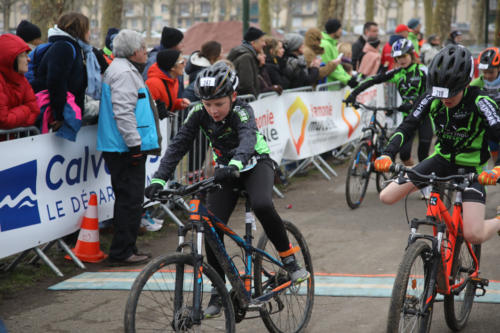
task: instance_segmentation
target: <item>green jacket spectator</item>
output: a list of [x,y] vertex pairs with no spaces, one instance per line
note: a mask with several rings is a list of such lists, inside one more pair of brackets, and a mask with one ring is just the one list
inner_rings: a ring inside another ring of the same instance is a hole
[[414,47],[415,52],[419,55],[420,55],[419,43],[418,36],[419,31],[420,33],[421,24],[419,19],[417,18],[413,18],[409,20],[407,25],[410,30],[411,28],[411,30],[408,35],[407,39],[411,41]]
[[[329,63],[331,60],[335,60],[339,55],[338,48],[337,50],[338,40],[337,40],[341,35],[342,31],[341,24],[338,20],[334,19],[329,19],[325,25],[326,32],[322,32],[322,38],[320,46],[324,48],[324,52],[321,57],[324,63]],[[344,84],[357,85],[357,81],[355,84],[352,77],[345,71],[343,67],[339,64],[333,72],[329,74],[327,78],[327,82],[338,81]]]

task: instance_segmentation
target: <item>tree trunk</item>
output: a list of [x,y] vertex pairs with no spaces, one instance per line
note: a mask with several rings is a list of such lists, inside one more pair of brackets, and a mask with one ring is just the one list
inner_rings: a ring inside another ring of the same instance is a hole
[[424,0],[424,5],[425,25],[425,34],[428,36],[434,33],[432,25],[433,19],[433,0]]
[[286,20],[285,27],[286,32],[291,32],[292,26],[293,13],[296,5],[297,5],[297,1],[291,0],[287,0],[288,5],[287,8]]
[[318,0],[318,13],[317,26],[320,30],[324,30],[324,28],[325,24],[329,17],[328,8],[329,10],[330,4],[330,0]]
[[122,22],[123,0],[104,0],[102,5],[101,24],[101,37],[102,45],[104,45],[105,39],[108,29],[112,27],[121,28]]
[[[497,13],[495,21],[495,31],[494,44],[492,45],[499,45],[500,41],[500,17],[499,13],[500,7],[500,0],[497,0]],[[486,29],[488,29],[487,26]]]
[[[73,1],[57,0],[30,0],[30,21],[35,24],[41,29],[42,35],[42,40],[46,40],[48,28],[52,27],[57,21],[57,20],[62,13],[69,10],[73,7]],[[108,0],[114,3],[119,1]]]
[[225,0],[225,10],[224,21],[228,21],[231,20],[232,5],[232,1],[230,0]]
[[169,24],[167,24],[171,27],[173,27],[177,26],[177,10],[176,1],[174,0],[170,0],[169,3],[169,7],[168,7],[170,11],[169,20]]
[[142,0],[144,5],[144,11],[143,15],[145,16],[145,21],[144,29],[146,32],[146,42],[149,44],[151,41],[151,33],[153,21],[154,9],[154,0]]
[[452,3],[453,0],[436,0],[436,6],[435,11],[433,14],[433,31],[440,36],[443,41],[447,39],[451,28],[451,20],[452,12],[453,8]]
[[402,13],[404,4],[404,0],[396,0],[397,4],[397,12],[396,16],[397,16],[396,22],[401,23],[403,19],[402,17]]
[[365,13],[365,22],[372,21],[374,21],[374,9],[375,1],[373,0],[366,0],[365,5],[366,6]]
[[196,2],[192,2],[191,5],[191,24],[192,26],[195,22],[196,12]]
[[350,31],[351,31],[351,20],[352,14],[351,16],[352,11],[351,10],[352,4],[351,0],[346,0],[344,12],[345,14],[345,9],[347,9],[347,16],[345,22],[345,30]]
[[259,0],[259,21],[260,29],[267,34],[271,34],[271,20],[269,6],[269,0]]
[[484,42],[485,16],[485,0],[472,0],[472,6],[473,4],[472,13],[472,21],[470,26],[472,35],[475,41],[475,44],[480,44]]
[[3,22],[3,29],[5,33],[8,33],[10,29],[10,16],[11,6],[12,4],[10,0],[4,1],[6,0],[2,1]]
[[418,0],[414,0],[413,11],[413,17],[419,17],[418,5],[420,1]]

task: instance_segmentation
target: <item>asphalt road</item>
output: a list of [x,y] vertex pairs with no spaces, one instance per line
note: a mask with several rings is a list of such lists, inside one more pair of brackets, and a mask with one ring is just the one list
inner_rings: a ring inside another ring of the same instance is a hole
[[[390,207],[380,203],[373,182],[361,207],[355,210],[349,209],[344,200],[345,167],[335,167],[340,175],[331,181],[327,181],[318,173],[311,172],[308,177],[297,178],[285,191],[286,199],[276,199],[275,204],[282,216],[298,225],[307,239],[311,251],[316,272],[356,274],[394,274],[402,257],[408,234],[408,230],[403,201]],[[0,303],[0,315],[10,332],[123,332],[123,312],[128,291],[47,291],[48,284],[44,282]],[[349,297],[324,297],[316,297],[311,322],[306,332],[384,332],[389,302],[389,298]],[[500,304],[481,304],[475,303],[465,332],[498,332],[500,324]],[[491,280],[500,280],[500,266],[497,261],[500,250],[500,238],[496,237],[483,245],[481,264],[482,276]],[[156,255],[175,246],[175,232],[166,238],[145,247]],[[448,332],[443,314],[442,303],[437,303],[433,317],[432,332]],[[408,198],[408,212],[411,217],[422,217],[425,213],[425,204],[415,195]],[[238,332],[264,332],[265,328],[259,319],[245,321],[237,326]],[[495,215],[495,208],[500,201],[500,189],[490,188],[488,192],[487,217]],[[230,222],[237,232],[242,230],[242,206]],[[292,209],[286,208],[291,203]]]

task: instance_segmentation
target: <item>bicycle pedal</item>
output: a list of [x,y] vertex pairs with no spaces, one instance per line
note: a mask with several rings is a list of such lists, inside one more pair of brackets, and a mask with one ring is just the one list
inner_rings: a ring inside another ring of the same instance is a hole
[[475,286],[477,291],[477,289],[478,289],[482,291],[482,293],[478,295],[476,292],[476,295],[478,297],[485,296],[486,292],[485,286],[486,288],[489,284],[489,280],[487,279],[476,277],[472,278],[471,277],[471,281]]

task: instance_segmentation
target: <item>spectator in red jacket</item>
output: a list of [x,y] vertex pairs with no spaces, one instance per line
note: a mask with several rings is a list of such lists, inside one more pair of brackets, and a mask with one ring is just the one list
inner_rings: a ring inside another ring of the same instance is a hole
[[167,115],[167,111],[175,111],[185,109],[191,102],[185,98],[178,98],[178,90],[179,88],[178,77],[183,74],[185,64],[185,60],[178,50],[169,49],[158,52],[156,63],[153,64],[148,71],[146,83],[150,91],[152,98],[156,101],[160,118],[162,119]]
[[34,125],[36,119],[40,112],[33,90],[24,75],[28,70],[28,53],[30,50],[29,46],[18,36],[11,34],[4,34],[0,36],[0,48],[2,52],[0,59],[0,129],[10,129],[18,127],[25,127]]

